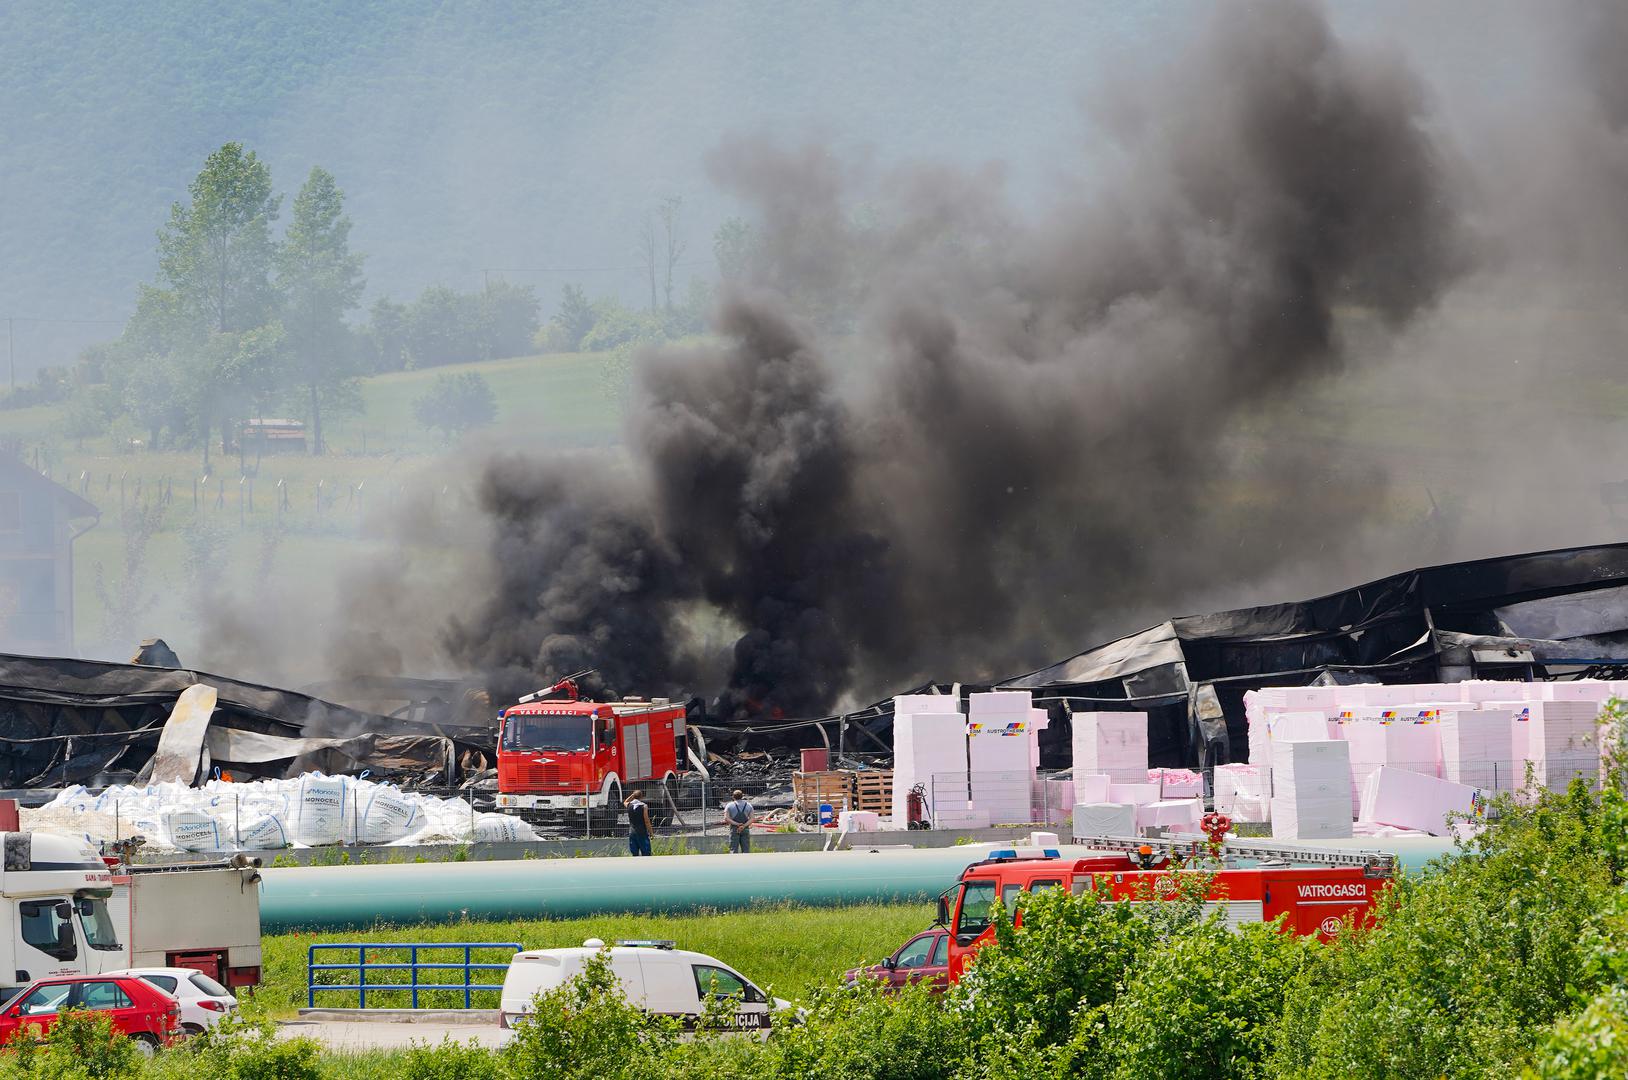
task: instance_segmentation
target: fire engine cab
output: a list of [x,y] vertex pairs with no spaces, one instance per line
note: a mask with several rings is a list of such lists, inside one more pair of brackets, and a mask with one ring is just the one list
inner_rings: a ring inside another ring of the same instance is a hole
[[1078,843],[1104,853],[1077,859],[1063,859],[1055,849],[1019,848],[999,850],[964,871],[958,884],[939,899],[939,919],[949,927],[949,978],[958,981],[975,952],[994,937],[991,909],[999,901],[1021,926],[1018,899],[1024,894],[1057,887],[1078,893],[1101,888],[1110,898],[1134,903],[1166,900],[1177,896],[1180,876],[1209,875],[1204,912],[1219,912],[1229,926],[1282,919],[1283,931],[1331,939],[1350,917],[1359,925],[1371,923],[1373,904],[1395,873],[1395,857],[1386,853],[1233,840],[1154,839],[1131,837],[1081,837]]
[[643,787],[656,824],[667,823],[676,806],[678,778],[689,756],[684,706],[662,699],[597,702],[580,700],[575,681],[569,678],[529,696],[499,714],[497,810],[538,817],[595,809],[620,810],[625,793]]

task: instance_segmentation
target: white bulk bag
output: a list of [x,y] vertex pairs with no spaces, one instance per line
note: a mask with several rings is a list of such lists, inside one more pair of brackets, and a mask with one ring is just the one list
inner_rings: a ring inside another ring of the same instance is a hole
[[358,842],[370,844],[387,844],[403,838],[418,827],[419,808],[392,788],[378,786],[364,798],[360,816]]
[[290,846],[288,832],[282,819],[276,815],[263,815],[244,824],[239,835],[237,847],[244,850],[268,850],[286,848]]
[[496,813],[481,813],[476,818],[473,839],[477,842],[507,842],[536,841],[538,837],[532,826],[515,816]]
[[344,778],[312,774],[302,778],[299,788],[294,839],[300,844],[311,846],[342,843],[345,832],[345,815],[349,809],[349,788]]
[[163,836],[167,843],[180,850],[198,852],[223,850],[220,823],[207,813],[197,810],[180,809],[164,811],[160,817]]

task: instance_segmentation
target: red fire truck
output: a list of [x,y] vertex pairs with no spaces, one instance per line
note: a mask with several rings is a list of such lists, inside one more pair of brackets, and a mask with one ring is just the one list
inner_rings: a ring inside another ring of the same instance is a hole
[[1282,930],[1330,939],[1350,916],[1361,925],[1371,921],[1373,904],[1395,873],[1395,858],[1385,853],[1233,840],[1213,844],[1192,840],[1096,837],[1080,839],[1078,843],[1104,853],[1077,859],[1061,859],[1055,849],[1004,849],[967,868],[956,886],[939,899],[940,921],[948,925],[950,981],[959,980],[969,959],[994,936],[990,908],[998,900],[1022,922],[1016,904],[1022,893],[1060,887],[1078,893],[1102,886],[1113,899],[1140,902],[1169,899],[1178,894],[1178,875],[1211,874],[1205,905],[1206,913],[1219,911],[1230,926],[1284,918]]
[[529,696],[499,714],[497,810],[538,818],[594,809],[619,810],[626,792],[644,788],[653,818],[659,825],[669,821],[676,805],[678,782],[689,758],[684,706],[661,698],[599,702],[580,700],[576,683],[570,678]]

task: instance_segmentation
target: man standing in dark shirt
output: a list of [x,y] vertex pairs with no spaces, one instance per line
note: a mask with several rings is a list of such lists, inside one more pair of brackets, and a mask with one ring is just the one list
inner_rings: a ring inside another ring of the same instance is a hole
[[628,840],[630,854],[634,856],[651,856],[651,821],[648,804],[644,800],[644,791],[636,790],[631,793],[626,805],[629,825]]

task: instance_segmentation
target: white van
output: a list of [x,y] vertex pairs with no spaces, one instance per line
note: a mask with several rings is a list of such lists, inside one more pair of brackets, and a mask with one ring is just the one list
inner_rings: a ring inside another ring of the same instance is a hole
[[582,947],[530,950],[515,954],[507,971],[501,992],[499,1024],[506,1029],[530,1013],[534,995],[556,989],[581,972],[587,960],[603,950],[629,1001],[649,1013],[676,1017],[692,1030],[704,1011],[703,994],[711,993],[736,999],[735,1026],[742,1030],[768,1030],[773,1024],[775,1011],[793,1009],[792,1004],[778,998],[771,1001],[765,993],[727,965],[705,954],[677,950],[672,941],[618,941],[608,949],[600,939],[587,939]]

